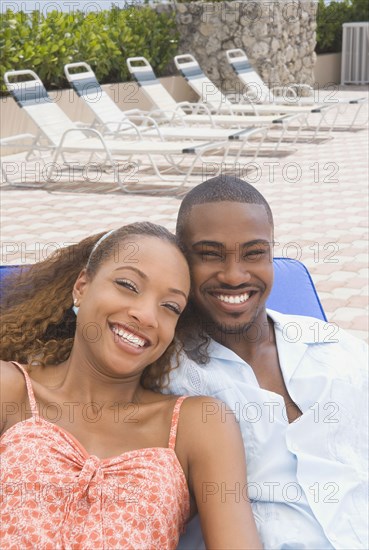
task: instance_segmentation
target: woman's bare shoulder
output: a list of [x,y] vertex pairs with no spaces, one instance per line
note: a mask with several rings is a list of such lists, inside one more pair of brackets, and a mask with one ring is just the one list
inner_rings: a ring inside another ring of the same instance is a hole
[[6,428],[9,421],[14,420],[20,412],[20,404],[26,401],[27,397],[27,392],[24,375],[18,367],[10,362],[0,360],[0,378],[1,382],[0,387],[1,415],[1,432]]
[[184,400],[181,411],[181,423],[183,428],[191,430],[196,426],[197,430],[196,431],[200,434],[210,428],[216,430],[222,429],[222,427],[237,424],[237,422],[232,410],[224,402],[209,396],[191,396],[193,397],[188,397]]
[[22,383],[24,384],[24,376],[20,369],[12,362],[8,361],[0,360],[0,371],[2,388],[4,384],[7,385],[14,384],[16,387]]
[[239,426],[236,418],[232,410],[223,402],[212,397],[202,396],[197,397],[190,397],[184,400],[180,415],[177,448],[183,458],[183,462],[190,465],[203,460],[204,456],[212,457],[214,453],[219,453],[223,446],[234,445],[242,450],[241,436]]
[[216,398],[209,396],[187,396],[183,403],[184,409],[188,415],[196,414],[195,415],[201,414],[201,419],[203,415],[208,416],[214,416],[216,420],[220,420],[225,413],[226,408],[231,414],[231,409],[227,408],[227,405],[222,401]]

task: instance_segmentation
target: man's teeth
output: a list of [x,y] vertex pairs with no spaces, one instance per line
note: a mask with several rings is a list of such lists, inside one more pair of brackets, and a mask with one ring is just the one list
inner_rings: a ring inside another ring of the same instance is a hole
[[216,295],[217,299],[218,299],[223,302],[233,304],[238,304],[243,303],[249,299],[249,294],[245,293],[244,294],[238,295],[227,295],[219,294],[221,295]]
[[123,330],[116,327],[112,327],[112,331],[122,339],[138,347],[142,347],[144,346],[146,342],[141,338],[129,332]]

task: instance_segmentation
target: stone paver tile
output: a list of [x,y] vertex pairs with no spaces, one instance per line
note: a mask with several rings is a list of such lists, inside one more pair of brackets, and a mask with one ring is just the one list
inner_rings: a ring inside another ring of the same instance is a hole
[[323,264],[320,264],[319,267],[316,268],[320,275],[321,274],[332,275],[333,273],[337,273],[337,270],[338,268],[336,263],[327,263]]
[[351,320],[350,328],[364,331],[368,331],[369,327],[369,316],[367,315],[362,315],[356,317]]
[[349,227],[348,226],[347,231],[345,235],[345,231],[342,231],[341,235],[339,238],[340,242],[344,242],[351,243],[355,239],[356,242],[358,235],[364,239],[366,238],[365,235],[366,235],[365,231],[361,228],[353,227]]
[[[340,330],[341,329],[347,331],[352,328],[351,325],[351,321],[344,319],[340,319],[338,320],[335,316],[331,314],[328,318],[330,322],[332,322],[338,325]],[[364,330],[363,327],[359,327],[359,330]]]
[[368,297],[367,297],[360,295],[355,295],[350,297],[347,301],[347,305],[350,307],[356,308],[356,307],[360,308],[364,308],[368,306],[369,302]]
[[344,309],[346,305],[349,305],[349,301],[350,300],[342,298],[344,299],[335,298],[330,296],[326,297],[323,297],[321,293],[319,291],[319,296],[323,305],[325,311],[332,313],[339,309]]
[[343,299],[349,299],[352,295],[353,294],[352,289],[348,288],[339,287],[332,290],[332,296],[336,298]]
[[368,242],[366,240],[362,239],[363,240],[355,240],[351,243],[353,247],[360,249],[367,250],[368,246]]
[[[360,308],[344,307],[346,308],[339,307],[339,308],[335,310],[334,314],[332,316],[331,321],[335,321],[338,317],[340,319],[340,323],[344,321],[351,322],[355,319],[360,319],[364,318],[363,314],[363,310]],[[365,316],[366,318],[369,316]]]
[[[341,266],[339,267],[340,271],[336,271],[329,276],[329,280],[331,281],[335,281],[343,283],[349,281],[350,283],[354,281],[355,277],[357,276],[355,272],[351,271],[347,271],[343,270]],[[361,278],[359,287],[363,284]]]
[[356,289],[360,290],[364,288],[367,284],[368,280],[367,279],[356,277],[358,278],[353,277],[352,279],[348,280],[345,284],[345,286],[350,288],[352,289]]

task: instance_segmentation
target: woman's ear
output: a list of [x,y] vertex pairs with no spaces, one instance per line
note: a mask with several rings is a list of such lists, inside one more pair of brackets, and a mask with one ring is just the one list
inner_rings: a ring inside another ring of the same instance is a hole
[[74,305],[78,307],[79,307],[81,301],[83,296],[87,289],[89,281],[89,276],[88,278],[87,274],[85,267],[80,273],[78,276],[73,288],[73,295]]

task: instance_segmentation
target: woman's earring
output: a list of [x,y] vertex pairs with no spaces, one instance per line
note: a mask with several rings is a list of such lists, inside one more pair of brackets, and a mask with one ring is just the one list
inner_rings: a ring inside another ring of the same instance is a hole
[[77,305],[78,301],[77,298],[74,298],[73,302],[74,304],[72,307],[72,309],[74,312],[76,316],[77,316],[79,309],[79,307]]

